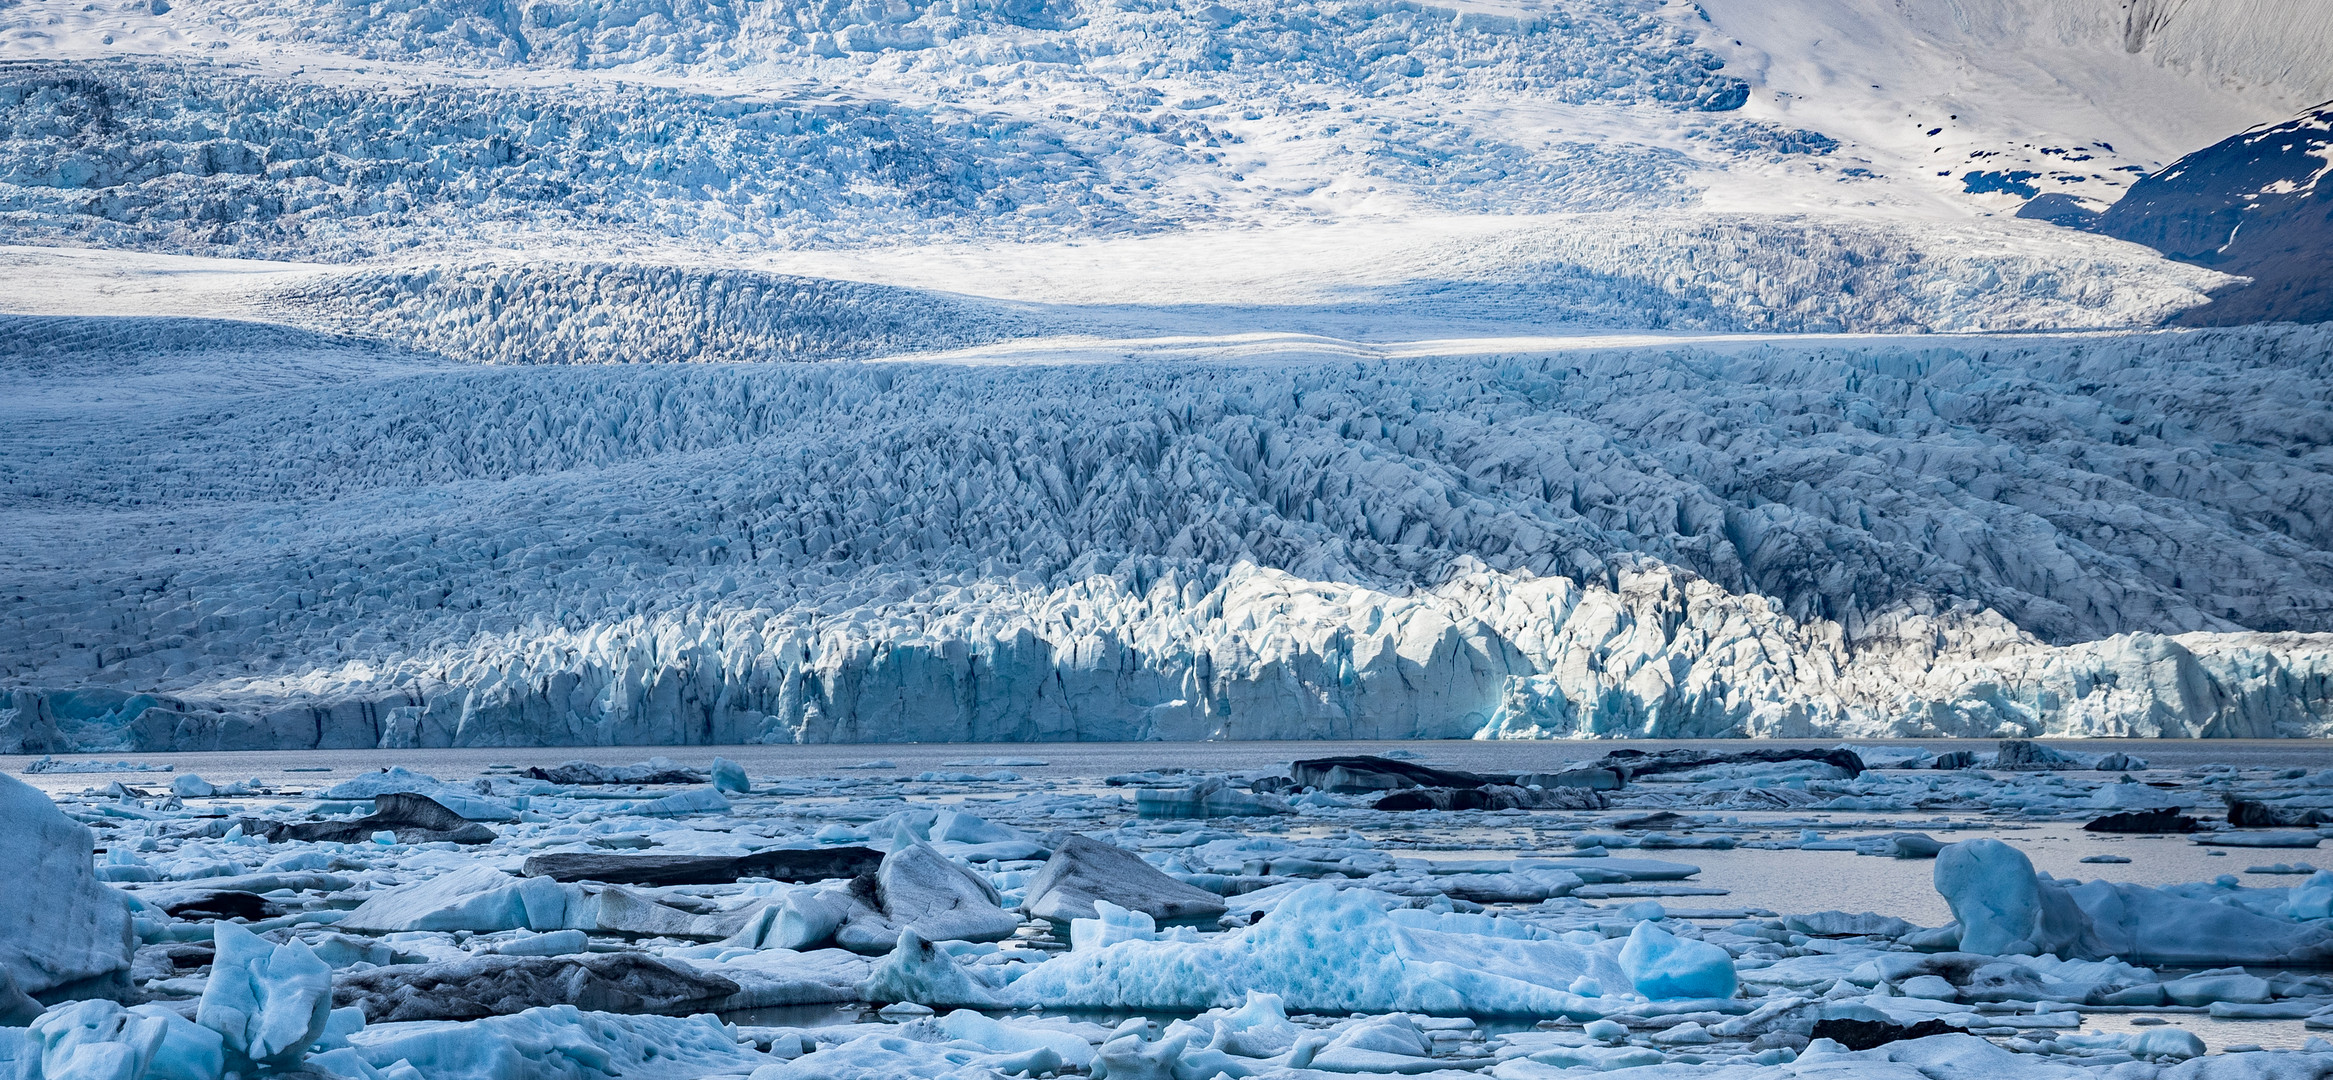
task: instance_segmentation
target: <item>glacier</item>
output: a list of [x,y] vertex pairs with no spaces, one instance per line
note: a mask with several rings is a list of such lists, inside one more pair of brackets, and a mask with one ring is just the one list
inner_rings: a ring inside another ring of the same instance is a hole
[[1561,346],[1481,356],[1004,367],[972,363],[465,366],[341,337],[235,352],[205,330],[173,364],[211,366],[211,395],[140,389],[138,374],[183,322],[82,319],[17,371],[0,446],[19,523],[6,555],[28,598],[11,605],[0,742],[12,751],[932,740],[1863,735],[2277,736],[2328,732],[2333,598],[2323,329],[2276,328],[1911,342],[1758,338],[1656,347]]
[[2267,0],[2228,3],[1474,0],[1446,4],[1152,0],[326,5],[260,0],[19,0],[0,21],[0,753],[954,740],[1976,736],[2276,737],[2333,735],[2333,541],[2323,326],[2164,327],[2240,320],[2241,277],[2017,212],[2033,192],[2089,215],[2200,147],[2320,101],[2333,39]]
[[2332,833],[2333,538],[2333,328],[2317,309],[2333,27],[2314,0],[478,0],[0,0],[0,757],[0,846],[26,867],[0,894],[0,1080],[549,1080],[1466,1077],[1542,1080],[1621,1070],[1725,1080],[2333,1080],[2333,874],[2307,861]]

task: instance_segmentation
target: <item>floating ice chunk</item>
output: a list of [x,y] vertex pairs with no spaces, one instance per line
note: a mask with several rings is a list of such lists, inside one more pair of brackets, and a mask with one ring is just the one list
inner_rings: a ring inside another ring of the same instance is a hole
[[1945,845],[1924,833],[1910,832],[1899,832],[1871,838],[1867,843],[1857,843],[1856,849],[1859,854],[1882,855],[1900,859],[1924,859],[1936,857]]
[[1595,1006],[1561,989],[1588,969],[1592,958],[1580,947],[1560,942],[1498,939],[1498,948],[1484,948],[1484,938],[1399,927],[1383,911],[1394,899],[1368,890],[1310,883],[1286,895],[1260,924],[1204,942],[1128,941],[1103,949],[1058,954],[997,991],[1012,1003],[1053,1007],[1209,1009],[1241,1005],[1251,990],[1279,995],[1290,1007],[1318,1012],[1405,1011],[1439,1015],[1516,1016],[1600,1015]]
[[347,975],[336,990],[336,999],[361,1008],[365,1016],[377,1021],[468,1020],[503,1014],[532,1006],[566,1004],[611,1013],[670,1013],[716,1006],[740,991],[740,984],[683,961],[647,955],[639,950],[550,956],[478,956],[443,963],[399,964]]
[[8,871],[0,877],[0,970],[21,994],[47,996],[106,993],[125,987],[134,949],[129,902],[121,892],[98,881],[94,871],[94,840],[89,829],[67,817],[41,792],[12,777],[0,776],[0,864]]
[[954,768],[1032,767],[1046,767],[1050,764],[1044,760],[1022,757],[990,757],[977,759],[962,759],[943,762],[944,766]]
[[562,929],[569,890],[545,878],[518,879],[493,867],[475,864],[422,882],[405,885],[372,896],[341,921],[342,928],[378,932],[441,931],[465,930],[486,932],[517,929]]
[[446,783],[433,777],[397,766],[381,771],[361,775],[327,789],[320,797],[330,799],[375,799],[384,794],[412,794],[424,796],[469,821],[514,821],[519,815],[509,803],[482,795],[474,790]]
[[700,788],[653,800],[636,808],[634,812],[651,816],[682,816],[701,813],[728,813],[733,806],[714,788]]
[[929,1006],[948,1005],[987,1007],[1000,1003],[992,992],[977,983],[943,951],[911,929],[900,931],[896,948],[876,962],[858,992],[867,1001],[912,1002]]
[[589,940],[584,931],[577,929],[567,929],[527,935],[498,945],[494,950],[495,954],[509,956],[558,956],[582,952],[588,950]]
[[366,1012],[361,1006],[346,1006],[332,1009],[328,1015],[324,1030],[314,1047],[328,1051],[349,1046],[349,1037],[366,1028]]
[[2086,864],[2127,864],[2133,861],[2127,856],[2108,854],[2100,854],[2082,857],[2079,862]]
[[38,1044],[38,1075],[46,1080],[137,1080],[160,1048],[167,1029],[161,1020],[129,1015],[116,1001],[90,1000],[70,1003],[45,1012],[31,1023],[29,1034]]
[[136,772],[169,772],[174,770],[174,765],[149,763],[120,760],[115,761],[58,759],[50,755],[44,755],[25,766],[23,770],[28,775],[51,774],[74,774],[93,773],[102,774]]
[[1704,783],[1727,780],[1756,780],[1772,782],[1818,780],[1841,780],[1853,778],[1857,773],[1832,762],[1808,760],[1731,763],[1715,765],[1683,773],[1682,780],[1689,783]]
[[734,1033],[709,1015],[681,1018],[584,1012],[561,1004],[463,1023],[424,1021],[373,1025],[350,1037],[350,1050],[370,1066],[388,1073],[401,1061],[429,1080],[675,1080],[682,1077],[745,1073],[774,1060],[738,1042]]
[[117,846],[110,849],[103,860],[94,869],[96,879],[107,882],[150,882],[158,879],[160,875],[158,870],[134,852],[122,847]]
[[424,882],[399,887],[369,898],[337,924],[344,929],[383,933],[425,931],[577,930],[712,939],[726,938],[738,932],[744,916],[699,915],[658,904],[624,888],[563,884],[544,877],[517,878],[487,865],[473,864]]
[[1248,991],[1247,1002],[1235,1010],[1215,1010],[1199,1018],[1199,1022],[1212,1024],[1218,1033],[1214,1043],[1230,1053],[1251,1058],[1269,1058],[1288,1052],[1306,1031],[1288,1020],[1283,1002],[1277,995]]
[[452,786],[434,777],[409,770],[401,766],[393,766],[387,769],[363,774],[330,787],[319,793],[318,798],[335,800],[370,799],[382,793],[401,792],[430,795]]
[[1565,1075],[1552,1071],[1584,1068],[1599,1071],[1614,1071],[1661,1064],[1666,1058],[1661,1051],[1649,1048],[1628,1046],[1585,1046],[1581,1047],[1554,1047],[1500,1064],[1491,1074],[1501,1080],[1537,1080]]
[[1934,880],[1960,923],[1959,949],[1987,955],[2026,955],[2045,953],[2088,960],[2115,957],[2141,962],[2206,966],[2219,963],[2311,963],[2333,958],[2333,929],[2318,923],[2301,923],[2164,889],[2102,881],[2073,885],[2039,878],[2024,855],[1997,840],[1975,840],[1949,846],[1939,858]]
[[2082,769],[2088,764],[2083,758],[2023,739],[2006,739],[1999,743],[1992,768],[2008,771],[2058,771]]
[[1837,749],[1855,754],[1869,769],[1928,769],[1935,763],[1937,756],[1934,752],[1917,746],[1898,746],[1841,744]]
[[1106,948],[1124,941],[1157,941],[1155,921],[1147,913],[1128,910],[1106,900],[1096,900],[1093,905],[1097,913],[1096,918],[1072,920],[1070,925],[1072,952]]
[[1193,1029],[1185,1028],[1154,1038],[1145,1038],[1146,1032],[1133,1032],[1115,1036],[1104,1043],[1097,1051],[1093,1067],[1094,1072],[1105,1078],[1144,1080],[1176,1078],[1186,1074],[1197,1075],[1199,1070],[1183,1060],[1185,1052],[1198,1033]]
[[174,795],[183,798],[198,798],[214,796],[218,789],[197,774],[188,773],[178,776],[172,780],[171,789]]
[[1021,917],[1000,907],[997,891],[985,878],[946,858],[927,844],[916,841],[886,856],[876,876],[885,918],[897,926],[912,929],[927,940],[992,941],[1011,936],[1019,928]]
[[296,1066],[309,1046],[323,1034],[332,1005],[331,968],[300,941],[275,946],[234,923],[221,922],[214,925],[215,958],[212,973],[197,1008],[197,1022],[222,1034],[231,1063],[248,1062],[281,1069]]
[[790,891],[781,898],[754,911],[742,928],[724,943],[754,949],[802,950],[832,941],[837,929],[856,914],[868,910],[847,893],[837,890],[804,888]]
[[5,1059],[10,1055],[0,1048],[0,1074],[32,1080],[218,1080],[225,1065],[220,1033],[199,1025],[161,1005],[149,1004],[126,1009],[111,1000],[93,999],[63,1004],[33,1019],[27,1032],[32,1070],[7,1069]]
[[1960,949],[1986,955],[2035,954],[2043,915],[2041,890],[2029,858],[1997,839],[1977,839],[1947,846],[1939,855],[1933,871],[1934,886],[1947,902],[1961,928]]
[[998,1053],[1015,1054],[1041,1049],[1052,1051],[1063,1063],[1080,1068],[1090,1067],[1095,1055],[1095,1048],[1083,1038],[1069,1032],[1020,1024],[1005,1024],[972,1010],[955,1010],[936,1022],[939,1029],[954,1040],[976,1044]]
[[[259,868],[261,873],[271,873],[331,870],[339,857],[322,850],[294,850],[271,857]],[[127,852],[117,849],[115,854],[133,857]]]
[[2199,845],[2257,848],[2291,848],[2300,849],[2317,847],[2321,838],[2316,832],[2285,830],[2281,831],[2232,831],[2196,836],[2192,841]]
[[1783,922],[1788,929],[1819,937],[1877,936],[1894,938],[1920,929],[1906,920],[1868,912],[1852,914],[1836,911],[1826,911],[1809,914],[1785,916]]
[[935,813],[927,838],[932,842],[949,841],[968,844],[983,844],[1024,840],[1028,837],[1019,830],[995,824],[970,813],[949,809]]
[[2184,1060],[2203,1056],[2207,1052],[2204,1043],[2192,1033],[2175,1027],[2161,1027],[2127,1036],[2123,1047],[2126,1052],[2141,1058],[2164,1058]]
[[1899,992],[1907,997],[1944,1001],[1957,1000],[1958,991],[1949,980],[1937,975],[1919,975],[1904,980],[1896,985]]
[[1215,775],[1187,788],[1141,788],[1136,791],[1137,812],[1140,817],[1173,819],[1263,816],[1290,812],[1284,801],[1275,796],[1254,794],[1237,790],[1223,777]]
[[1716,1038],[1701,1023],[1689,1021],[1669,1028],[1650,1037],[1651,1041],[1661,1045],[1678,1046],[1709,1045],[1715,1042]]
[[2124,810],[2177,808],[2182,805],[2181,801],[2169,793],[2149,785],[2132,781],[2111,783],[2101,786],[2087,801],[2089,806],[2095,808]]
[[2273,991],[2267,980],[2239,972],[2226,972],[2193,975],[2161,984],[2164,995],[2173,1004],[2193,1007],[2208,1006],[2216,1002],[2245,1003],[2259,1003],[2269,1001]]
[[[2322,922],[2296,922],[2280,916],[2259,913],[2240,906],[2180,895],[2170,890],[2095,880],[2072,887],[2053,882],[2043,896],[2065,895],[2090,925],[2081,937],[2057,941],[2044,951],[2087,959],[2114,955],[2137,962],[2185,966],[2208,966],[2220,964],[2319,964],[2333,961],[2333,928]],[[2270,907],[2273,892],[2259,901]]]
[[705,783],[708,777],[667,757],[657,756],[646,761],[622,766],[605,766],[578,759],[568,761],[551,768],[531,768],[527,770],[528,777],[550,783],[574,785],[623,784],[657,785]]
[[167,1027],[162,1043],[147,1065],[144,1080],[215,1080],[222,1074],[227,1060],[223,1035],[159,1004],[144,1004],[131,1007],[129,1013],[161,1019]]
[[715,791],[730,791],[743,794],[750,792],[751,786],[750,778],[742,766],[724,757],[715,757],[709,770],[710,779]]
[[1061,841],[1044,867],[1026,885],[1021,909],[1029,915],[1058,922],[1094,917],[1099,903],[1107,902],[1124,909],[1143,911],[1155,921],[1210,919],[1224,914],[1226,906],[1220,897],[1166,875],[1134,853],[1108,843],[1073,834]]
[[1619,963],[1638,993],[1653,1000],[1731,997],[1738,986],[1731,955],[1719,946],[1700,941],[1680,938],[1652,922],[1639,922],[1620,953]]
[[1316,1052],[1307,1066],[1312,1069],[1333,1072],[1378,1074],[1409,1074],[1474,1067],[1489,1063],[1487,1059],[1475,1060],[1431,1057],[1433,1046],[1409,1015],[1397,1014],[1360,1020],[1341,1028],[1327,1045]]
[[[1064,1063],[1054,1050],[1041,1048],[1001,1054],[972,1042],[926,1042],[895,1034],[869,1034],[837,1046],[823,1048],[787,1062],[762,1066],[754,1071],[749,1080],[838,1080],[842,1078],[976,1078],[1020,1075],[1033,1076],[1061,1071]],[[1140,1079],[1145,1073],[1111,1071],[1110,1076]]]
[[2333,871],[2317,871],[2306,881],[2290,890],[2286,912],[2294,919],[2320,919],[2333,918]]

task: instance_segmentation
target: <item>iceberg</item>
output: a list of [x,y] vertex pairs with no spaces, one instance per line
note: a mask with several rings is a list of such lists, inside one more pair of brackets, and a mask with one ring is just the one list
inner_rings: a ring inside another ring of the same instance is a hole
[[1223,914],[1227,908],[1220,897],[1170,877],[1131,852],[1111,844],[1073,834],[1060,841],[1044,866],[1026,884],[1020,909],[1035,917],[1060,922],[1096,917],[1101,903],[1110,903],[1121,909],[1140,911],[1156,922],[1208,920]]
[[1305,886],[1281,901],[1261,923],[1212,941],[1186,942],[1128,939],[1097,948],[1058,955],[1015,979],[994,996],[1002,1003],[1080,1008],[1230,1009],[1246,1004],[1250,991],[1274,995],[1293,1008],[1316,1012],[1410,1011],[1439,1015],[1593,1017],[1602,1011],[1564,990],[1594,963],[1579,947],[1552,942],[1523,942],[1402,927],[1387,916],[1383,897],[1362,889],[1345,890],[1318,884]]
[[2288,900],[2278,914],[2262,914],[2236,904],[2213,903],[2168,889],[2104,881],[2063,882],[2037,874],[2024,854],[1997,840],[1979,839],[1946,846],[1937,858],[1933,879],[1958,920],[1960,950],[1984,955],[2052,955],[2087,960],[2118,958],[2138,963],[2207,966],[2222,964],[2311,964],[2333,959],[2333,924],[2278,915],[2314,909],[2305,888],[2295,890],[2302,906],[2296,910]]
[[327,788],[320,796],[327,799],[372,799],[382,794],[405,793],[422,795],[470,821],[517,821],[517,814],[509,804],[398,766],[392,766],[384,770],[356,777]]
[[384,933],[423,931],[550,931],[565,930],[720,939],[737,933],[744,916],[700,915],[662,905],[624,888],[563,884],[544,877],[518,878],[488,865],[472,864],[427,880],[374,894],[337,923],[342,929]]
[[1733,997],[1737,983],[1732,957],[1723,948],[1700,941],[1682,940],[1650,920],[1637,923],[1619,954],[1619,963],[1637,992],[1650,999],[1719,999]]
[[585,1012],[562,1004],[468,1022],[420,1021],[370,1025],[349,1037],[349,1052],[368,1066],[386,1072],[402,1065],[415,1071],[419,1080],[686,1080],[719,1073],[748,1074],[772,1059],[740,1044],[732,1031],[707,1014],[689,1019]]
[[0,937],[0,970],[17,993],[52,1001],[72,997],[117,994],[125,988],[134,950],[130,904],[124,894],[97,879],[92,831],[63,814],[46,795],[17,779],[0,774],[0,864],[10,869],[0,880],[0,924],[8,928]]
[[126,1008],[110,1000],[95,999],[73,1002],[50,1010],[31,1023],[29,1033],[37,1053],[37,1069],[30,1074],[31,1080],[218,1080],[226,1063],[221,1034],[160,1006],[149,1004]]
[[308,1049],[323,1035],[333,1006],[331,967],[299,941],[275,946],[233,922],[218,922],[213,929],[216,952],[212,974],[198,1005],[196,1019],[202,1026],[221,1033],[229,1060],[241,1072],[254,1065],[276,1068],[297,1067]]

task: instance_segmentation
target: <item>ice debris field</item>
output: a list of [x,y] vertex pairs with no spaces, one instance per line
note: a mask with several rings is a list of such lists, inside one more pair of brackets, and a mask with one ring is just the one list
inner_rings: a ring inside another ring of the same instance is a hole
[[[132,769],[100,788],[53,769],[0,778],[0,916],[0,1064],[18,1080],[195,1080],[272,1075],[348,1080],[1030,1077],[1160,1078],[1398,1076],[1527,1080],[1625,1070],[1634,1076],[2297,1080],[2333,1076],[2333,956],[2333,875],[2306,862],[2333,824],[2333,771],[2215,765],[2160,769],[2128,752],[2094,754],[2011,740],[1988,750],[1869,745],[1615,752],[1536,774],[1490,775],[1435,767],[1411,755],[1308,758],[1232,773],[1171,766],[1120,775],[1023,780],[1041,758],[967,758],[917,772],[881,760],[824,775],[754,776],[735,761],[487,766],[473,778],[307,766],[234,782]],[[1743,904],[1698,863],[1739,854],[1785,870],[1844,860],[1905,883],[1886,911],[1778,910]],[[2179,858],[2199,849],[2226,858],[2227,873],[2178,884]],[[2078,852],[2086,880],[2035,869]],[[2033,842],[2051,831],[2085,840],[2051,856]]]

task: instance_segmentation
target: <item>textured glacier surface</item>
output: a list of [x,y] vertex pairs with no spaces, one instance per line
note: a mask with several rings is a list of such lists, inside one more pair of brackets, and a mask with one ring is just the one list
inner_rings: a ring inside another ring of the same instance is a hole
[[1808,734],[1813,733],[2284,735],[2327,731],[2333,602],[2325,330],[2285,328],[1932,341],[1753,339],[1628,348],[1561,345],[1479,355],[1001,367],[995,364],[459,366],[356,339],[265,328],[239,353],[233,325],[196,320],[23,318],[50,330],[19,335],[0,442],[11,529],[7,742],[11,750],[886,740]]
[[973,739],[1864,734],[2294,735],[2331,732],[2327,334],[2320,328],[2161,333],[2237,280],[2122,241],[2008,216],[2031,188],[2092,208],[2195,147],[2320,99],[2333,44],[2271,0],[2198,4],[1466,0],[1457,4],[1233,0],[641,0],[623,5],[17,0],[0,17],[0,751]]

